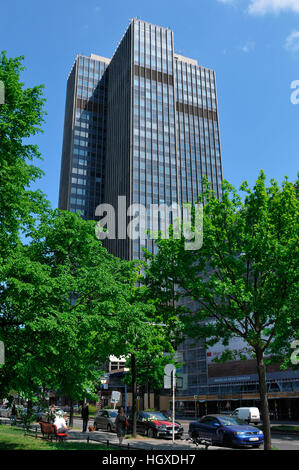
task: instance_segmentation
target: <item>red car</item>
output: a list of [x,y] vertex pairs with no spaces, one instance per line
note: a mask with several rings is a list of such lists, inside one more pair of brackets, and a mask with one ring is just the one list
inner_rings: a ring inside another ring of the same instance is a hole
[[[143,434],[151,438],[160,437],[172,437],[172,431],[173,431],[171,419],[160,412],[154,412],[141,411],[137,412],[136,429],[138,434]],[[175,426],[174,430],[175,438],[182,438],[184,430],[183,426],[179,423],[175,421]],[[132,417],[129,417],[130,430],[132,428]]]

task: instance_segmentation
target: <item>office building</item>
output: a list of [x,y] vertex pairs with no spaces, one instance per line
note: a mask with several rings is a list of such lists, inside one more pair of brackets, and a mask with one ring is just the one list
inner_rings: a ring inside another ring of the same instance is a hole
[[[96,207],[103,203],[111,204],[117,212],[119,196],[125,197],[125,210],[133,204],[141,204],[147,208],[152,204],[163,204],[170,205],[196,201],[201,190],[201,178],[206,175],[217,195],[221,196],[222,171],[215,74],[212,69],[199,65],[197,60],[185,57],[175,52],[174,35],[170,29],[154,25],[137,19],[132,19],[111,60],[94,54],[89,57],[78,55],[68,78],[60,185],[59,208],[76,212],[80,210],[85,219],[96,219]],[[180,349],[185,362],[184,373],[187,378],[186,387],[182,393],[192,396],[198,392],[198,387],[207,383],[207,370],[206,357],[203,342],[191,350],[188,340]],[[108,250],[119,257],[127,259],[141,258],[143,245],[153,251],[155,247],[154,241],[148,238],[131,240],[126,236],[105,240]],[[119,217],[116,221],[116,232],[119,233]]]
[[[221,193],[222,171],[217,104],[215,72],[209,68],[198,65],[197,61],[175,53],[173,31],[134,18],[129,26],[111,60],[94,54],[89,57],[77,56],[68,79],[60,187],[59,208],[74,211],[80,210],[85,219],[94,219],[96,207],[103,202],[111,204],[117,211],[119,196],[126,196],[126,208],[134,204],[143,204],[146,208],[153,204],[179,204],[196,201],[201,189],[201,176],[206,175],[217,195]],[[155,244],[149,240],[133,240],[126,237],[107,241],[107,248],[117,256],[129,259],[142,257],[142,245],[152,250]]]

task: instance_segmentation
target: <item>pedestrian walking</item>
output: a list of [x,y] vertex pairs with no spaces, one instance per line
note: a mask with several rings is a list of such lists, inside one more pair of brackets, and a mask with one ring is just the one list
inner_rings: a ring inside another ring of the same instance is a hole
[[126,433],[126,429],[128,424],[128,421],[123,409],[123,407],[120,407],[118,411],[118,414],[115,421],[116,432],[119,439],[119,443],[121,446],[124,437]]
[[86,432],[87,431],[87,427],[89,418],[89,403],[87,402],[86,404],[82,406],[81,415],[83,422],[83,428],[82,432]]

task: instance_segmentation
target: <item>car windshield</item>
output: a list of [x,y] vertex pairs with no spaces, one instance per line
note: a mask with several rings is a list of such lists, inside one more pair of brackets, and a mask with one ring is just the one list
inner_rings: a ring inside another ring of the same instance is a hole
[[245,423],[245,422],[238,418],[229,416],[225,417],[218,417],[218,419],[221,423],[221,424],[225,426],[240,425],[244,425]]
[[108,412],[109,417],[116,417],[118,413],[118,412],[113,410]]
[[155,412],[148,412],[143,414],[146,419],[153,420],[158,420],[169,421],[169,417],[168,419],[163,413]]

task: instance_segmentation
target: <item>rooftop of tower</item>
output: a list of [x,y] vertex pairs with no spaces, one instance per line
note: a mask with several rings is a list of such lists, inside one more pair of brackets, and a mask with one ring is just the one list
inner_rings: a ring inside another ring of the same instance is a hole
[[89,58],[95,60],[96,60],[107,63],[108,64],[110,63],[111,59],[101,56],[97,55],[98,54],[91,53]]
[[[123,38],[127,32],[132,23],[137,22],[142,23],[146,25],[164,29],[172,32],[172,29],[168,27],[165,27],[151,23],[136,17],[129,20],[129,25],[123,35],[121,39],[118,43],[117,47],[111,58],[108,58],[92,53],[88,56],[84,54],[77,54],[80,56],[86,57],[93,60],[97,60],[105,63],[109,65],[117,49]],[[188,57],[182,55],[174,52],[174,59],[191,65],[199,67],[198,60]],[[211,68],[204,66],[199,66],[204,69],[211,70]],[[71,70],[69,74],[70,76]],[[72,70],[73,66],[71,69]]]
[[155,27],[164,29],[170,31],[172,31],[172,29],[168,27],[166,27],[159,25],[154,24],[141,19],[137,17],[136,18],[132,18],[130,21],[130,24],[136,21],[143,23],[147,25]]
[[181,60],[179,61],[185,62],[192,65],[198,66],[198,61],[195,59],[189,58],[176,53],[174,53],[174,59]]

